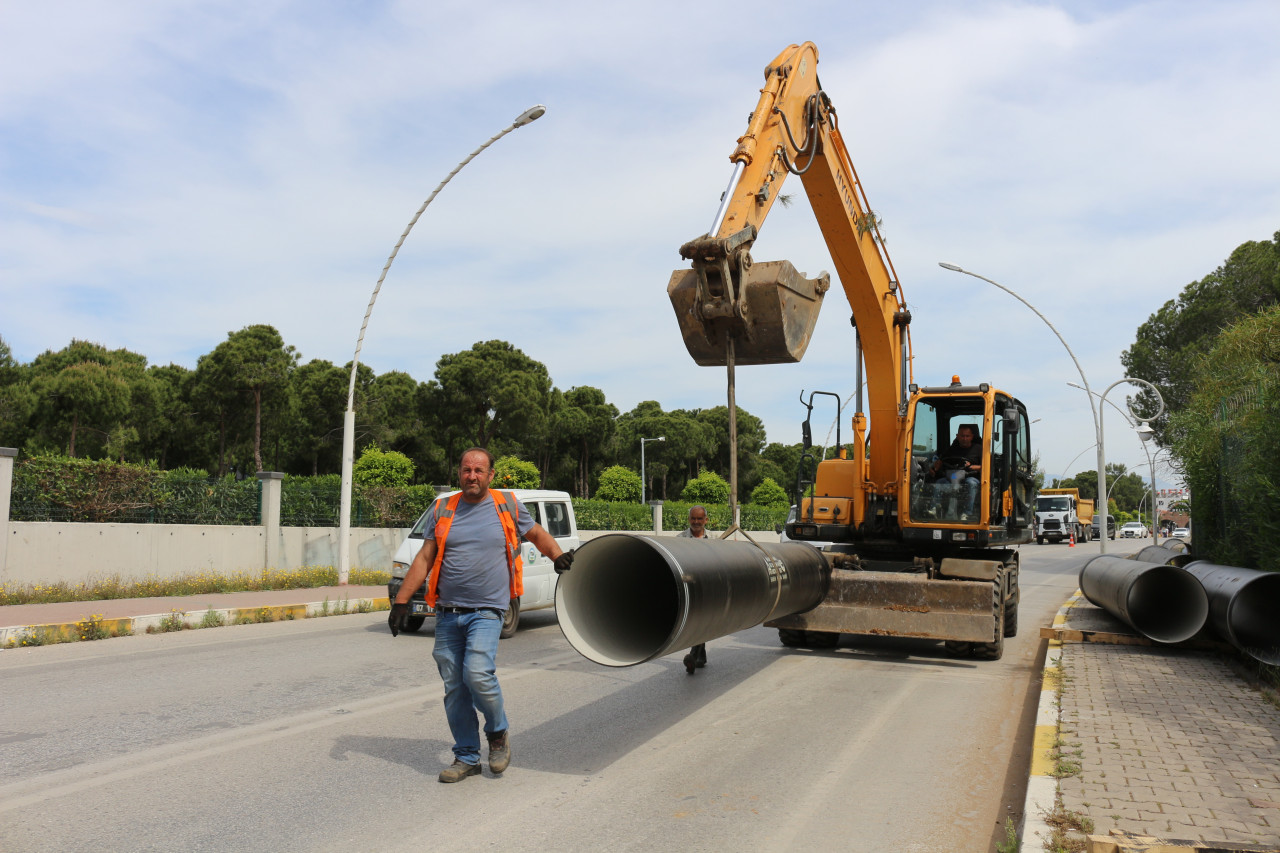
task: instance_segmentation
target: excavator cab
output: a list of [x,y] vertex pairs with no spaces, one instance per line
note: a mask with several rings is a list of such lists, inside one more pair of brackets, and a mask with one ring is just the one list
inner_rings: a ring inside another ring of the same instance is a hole
[[906,538],[930,538],[979,546],[1029,540],[1033,510],[1031,501],[1033,466],[1030,456],[1029,424],[1023,403],[986,384],[961,386],[958,381],[947,387],[914,389],[911,403],[906,466],[909,481],[903,527]]

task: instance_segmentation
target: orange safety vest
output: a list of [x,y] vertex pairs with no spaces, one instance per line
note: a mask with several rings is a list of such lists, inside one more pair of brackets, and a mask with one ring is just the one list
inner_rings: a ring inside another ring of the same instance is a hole
[[[517,506],[515,495],[495,490],[490,490],[504,533],[507,559],[511,580],[511,598],[515,599],[523,594],[522,563],[519,546],[520,539],[517,529],[515,517]],[[436,501],[436,522],[434,533],[437,549],[434,561],[428,571],[428,583],[425,599],[428,606],[434,608],[438,600],[437,588],[446,541],[461,496],[460,492],[447,499],[441,498]]]

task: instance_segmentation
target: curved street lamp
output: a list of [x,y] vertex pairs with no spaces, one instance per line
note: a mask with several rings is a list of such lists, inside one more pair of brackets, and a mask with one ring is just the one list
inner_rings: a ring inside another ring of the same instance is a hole
[[388,271],[406,238],[427,207],[458,172],[489,146],[515,129],[527,125],[543,115],[546,110],[545,105],[535,105],[521,114],[508,126],[474,150],[446,176],[423,203],[409,222],[390,254],[375,285],[362,322],[352,362],[348,393],[347,407],[344,415],[341,469],[340,521],[339,530],[339,585],[346,585],[349,579],[350,563],[350,523],[352,496],[352,477],[354,446],[354,392],[360,353],[368,322],[375,302]]
[[[1066,350],[1074,363],[1085,389],[1090,394],[1088,398],[1097,438],[1097,467],[1100,485],[1099,494],[1106,496],[1102,486],[1105,464],[1099,407],[1094,403],[1088,381],[1078,360],[1065,340],[1049,320],[1029,302],[1011,289],[979,274],[964,269],[954,264],[939,262],[939,266],[948,270],[965,274],[985,281],[1017,299],[1036,314],[1052,331]],[[1105,543],[1106,539],[1105,510],[1105,497],[1103,503],[1104,516],[1101,530],[1100,542]]]
[[646,483],[645,464],[645,443],[657,441],[665,442],[665,435],[654,438],[640,438],[641,456],[641,469],[642,487],[641,504],[645,505],[645,487]]
[[[1100,397],[1101,402],[1106,402],[1106,393],[1119,384],[1127,383],[1144,385],[1152,390],[1157,400],[1159,408],[1154,415],[1144,417],[1134,411],[1130,402],[1126,400],[1127,414],[1114,403],[1110,403],[1126,420],[1137,433],[1149,462],[1153,500],[1153,507],[1152,511],[1154,544],[1160,544],[1157,530],[1155,504],[1155,465],[1154,456],[1147,448],[1155,433],[1149,422],[1156,419],[1163,413],[1165,405],[1162,395],[1157,387],[1148,381],[1132,377],[1126,377],[1110,385],[1102,395],[1098,395],[1087,388],[1068,382],[1069,386],[1085,391],[1089,394]],[[1098,473],[1099,479],[1099,494],[1104,494],[1105,484],[1104,464],[1100,464]],[[1101,425],[1099,427],[1099,457],[1103,458]],[[1105,534],[1099,542],[1105,542]],[[1105,554],[1105,543],[1101,551]]]
[[[1146,418],[1141,417],[1130,409],[1133,419],[1146,421],[1158,418],[1164,412],[1164,401],[1158,389],[1151,382],[1133,377],[1124,377],[1108,386],[1100,396],[1101,403],[1105,403],[1107,394],[1117,386],[1126,383],[1143,385],[1151,389],[1156,395],[1159,407],[1156,413]],[[1103,496],[1107,495],[1106,484],[1104,438],[1102,428],[1104,409],[1100,404],[1098,408],[1099,415],[1098,438],[1098,493]],[[1104,497],[1102,509],[1102,519],[1100,523],[1100,553],[1106,554],[1106,519],[1108,506]],[[1148,436],[1152,432],[1148,422],[1147,426]],[[1152,462],[1153,476],[1154,478],[1154,466]],[[1089,394],[1094,393],[1085,388]],[[1140,436],[1144,434],[1140,431]]]

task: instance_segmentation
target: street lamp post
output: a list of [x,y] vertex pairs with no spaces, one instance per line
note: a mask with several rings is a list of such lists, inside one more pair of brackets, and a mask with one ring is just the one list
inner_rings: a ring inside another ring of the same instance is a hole
[[[1017,299],[1036,314],[1052,331],[1066,350],[1074,363],[1086,390],[1089,390],[1089,383],[1078,360],[1065,340],[1049,320],[1028,301],[1012,290],[986,277],[949,263],[939,262],[939,266],[948,270],[965,274],[985,281]],[[1093,391],[1089,391],[1089,401],[1097,438],[1097,465],[1099,481],[1099,495],[1103,497],[1103,516],[1100,528],[1101,534],[1102,552],[1105,553],[1106,530],[1106,515],[1105,492],[1101,486],[1104,476],[1103,468],[1105,464],[1102,439],[1100,413],[1092,398]]]
[[360,353],[368,322],[375,302],[387,273],[401,246],[422,214],[443,188],[461,169],[488,147],[513,130],[530,123],[545,114],[545,105],[535,105],[521,114],[508,126],[474,150],[445,177],[415,213],[392,250],[375,285],[362,322],[352,362],[346,410],[344,414],[341,476],[338,572],[340,585],[348,584],[350,567],[350,526],[354,445],[354,390]]
[[[1098,407],[1098,491],[1102,502],[1100,526],[1100,553],[1106,553],[1107,510],[1108,506],[1105,478],[1105,457],[1104,438],[1102,429],[1104,408],[1101,404],[1106,403],[1106,396],[1116,386],[1126,383],[1143,385],[1151,389],[1156,396],[1159,407],[1156,413],[1148,417],[1140,416],[1130,408],[1129,413],[1132,417],[1131,425],[1142,422],[1136,429],[1144,445],[1155,433],[1148,422],[1157,418],[1164,412],[1164,400],[1157,387],[1148,381],[1133,377],[1125,377],[1109,385],[1099,397],[1100,403]],[[1150,457],[1152,484],[1154,490],[1154,460]],[[1095,394],[1086,384],[1082,389],[1091,397]],[[1067,384],[1080,388],[1072,383]]]
[[641,456],[641,469],[642,487],[641,504],[645,505],[645,488],[646,484],[645,461],[645,443],[657,441],[665,442],[665,436],[661,436],[654,438],[640,438]]

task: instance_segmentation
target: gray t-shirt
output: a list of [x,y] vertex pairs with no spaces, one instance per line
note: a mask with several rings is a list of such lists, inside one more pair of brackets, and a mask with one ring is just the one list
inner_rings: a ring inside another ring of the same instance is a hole
[[[475,505],[460,499],[447,536],[437,589],[440,604],[464,607],[488,607],[504,611],[510,606],[510,577],[501,522],[491,492]],[[535,524],[526,508],[517,500],[516,529],[522,540]],[[424,528],[424,540],[434,540],[436,518],[434,502]]]
[[692,532],[691,528],[687,528],[676,535],[677,537],[684,538],[694,538],[706,540],[711,540],[709,535],[704,529],[704,535],[701,537],[695,537]]

